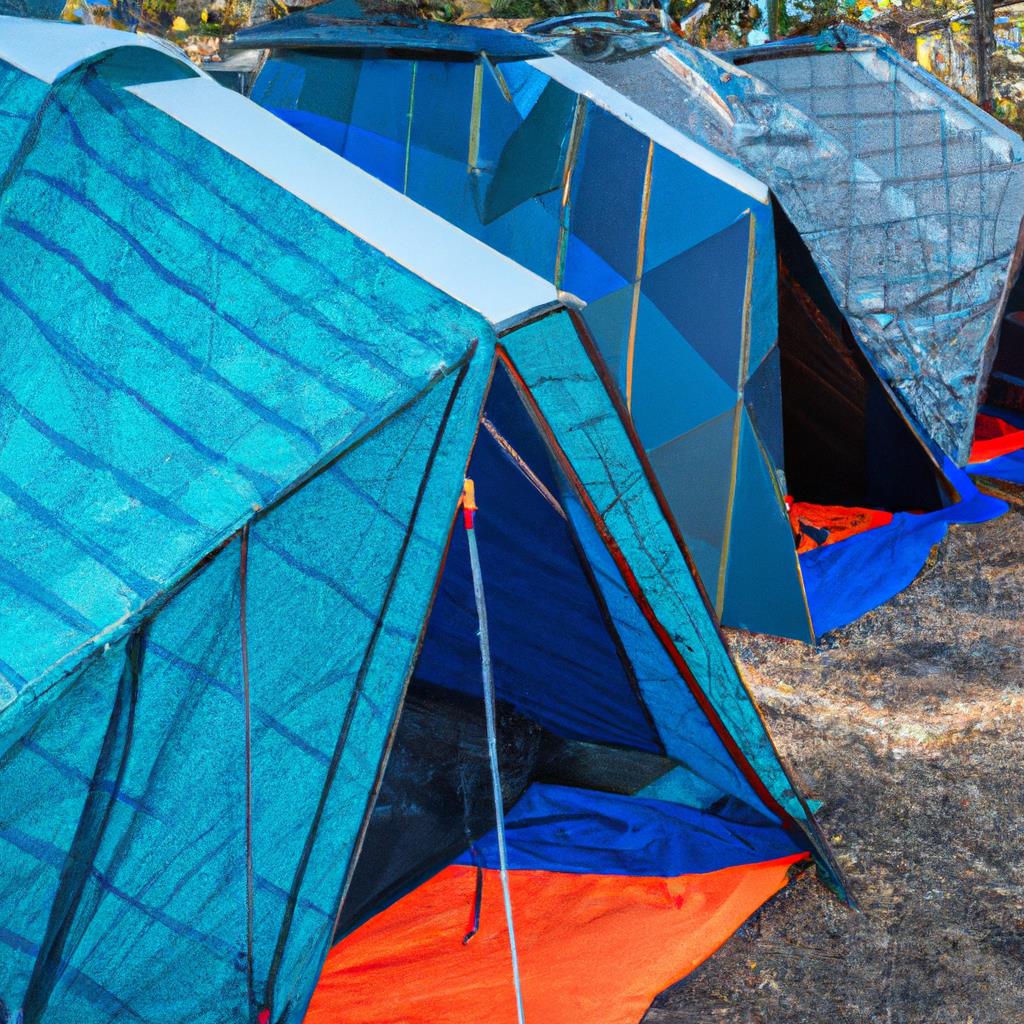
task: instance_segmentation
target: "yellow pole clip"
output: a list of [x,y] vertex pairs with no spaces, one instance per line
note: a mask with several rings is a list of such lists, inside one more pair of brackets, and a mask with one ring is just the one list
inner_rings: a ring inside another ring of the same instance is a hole
[[467,530],[473,529],[474,525],[474,515],[478,508],[475,499],[475,488],[473,480],[469,478],[465,478],[463,491],[461,501],[464,517],[464,523]]

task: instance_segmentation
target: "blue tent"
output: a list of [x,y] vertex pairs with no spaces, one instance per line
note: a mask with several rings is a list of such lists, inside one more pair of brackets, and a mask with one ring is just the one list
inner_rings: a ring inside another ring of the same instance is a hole
[[[331,4],[239,34],[236,46],[270,48],[270,57],[254,84],[252,98],[303,132],[584,301],[583,319],[631,417],[717,613],[725,624],[809,640],[875,607],[911,582],[949,520],[973,521],[1003,506],[973,500],[973,485],[919,436],[893,392],[845,329],[841,311],[808,293],[829,293],[797,230],[772,198],[766,166],[738,167],[728,105],[702,75],[675,57],[667,36],[645,30],[600,32],[599,20],[586,17],[537,26],[531,36],[382,19],[361,20]],[[885,509],[904,517],[881,535],[797,558],[785,494],[804,502]],[[794,126],[804,131],[807,119],[794,110]]]
[[[374,844],[377,793],[390,793],[386,751],[417,780],[440,778],[439,738],[424,757],[395,734],[407,691],[428,695],[452,723],[479,674],[475,619],[467,608],[466,536],[455,520],[467,465],[476,481],[498,694],[504,712],[546,743],[549,790],[534,789],[521,817],[547,807],[547,851],[570,842],[581,813],[668,830],[662,874],[772,870],[771,886],[741,913],[732,905],[715,945],[811,851],[831,885],[842,886],[805,803],[785,769],[723,643],[637,440],[601,377],[579,312],[560,303],[555,288],[202,75],[176,52],[151,40],[95,28],[0,19],[0,336],[7,342],[2,392],[0,641],[0,1018],[29,1021],[300,1022],[332,943],[363,844]],[[595,752],[621,766],[597,778]],[[650,876],[649,855],[619,858]],[[487,856],[486,820],[469,835]],[[580,865],[567,849],[554,866]],[[681,894],[664,912],[691,907]]]
[[313,138],[585,302],[583,318],[632,419],[691,552],[704,587],[724,622],[810,639],[813,632],[775,466],[780,465],[782,429],[778,384],[774,231],[767,187],[562,59],[547,56],[537,40],[517,34],[418,23],[414,26],[337,20],[330,5],[239,34],[236,44],[274,48],[252,91],[253,98]]

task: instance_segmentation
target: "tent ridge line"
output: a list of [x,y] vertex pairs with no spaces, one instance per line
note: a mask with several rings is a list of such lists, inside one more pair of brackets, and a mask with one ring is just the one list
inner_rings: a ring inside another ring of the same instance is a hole
[[544,57],[526,59],[525,63],[567,88],[580,94],[635,131],[654,140],[656,144],[680,157],[688,163],[743,192],[756,201],[768,205],[770,193],[767,185],[742,168],[731,163],[711,149],[648,111],[617,90],[607,85],[584,69],[558,54],[552,53]]
[[[120,50],[130,47],[143,47],[155,52],[171,62],[191,71],[190,77],[208,77],[203,71],[191,63],[177,48],[156,36],[148,33],[131,34],[95,25],[89,25],[72,31],[76,41],[83,39],[100,40],[99,44],[88,50],[72,49],[62,55],[59,46],[55,51],[69,62],[60,66],[47,65],[47,59],[39,60],[37,54],[29,53],[27,58],[24,50],[19,54],[17,49],[0,49],[0,59],[24,74],[52,88],[75,74],[105,60]],[[23,35],[39,32],[41,27],[37,19],[31,20],[8,14],[0,16],[0,26],[18,19],[22,23],[16,27]],[[71,37],[63,37],[59,42],[68,43]],[[52,51],[49,56],[50,63],[55,55]]]
[[564,276],[570,225],[572,215],[571,198],[572,188],[576,165],[585,127],[588,101],[583,94],[577,94],[570,127],[563,167],[560,201],[559,232],[556,247],[554,275],[555,287],[561,291]]
[[[319,832],[320,825],[343,755],[367,677],[376,655],[377,647],[413,534],[434,466],[456,401],[469,370],[469,361],[465,360],[455,379],[442,416],[440,428],[435,435],[413,503],[407,528],[398,551],[381,601],[380,608],[349,698],[331,759],[297,867],[294,873],[275,947],[263,989],[263,1006],[273,1013],[276,982],[288,943],[292,923],[305,876]],[[287,1019],[289,1000],[277,1019],[280,1024]]]
[[559,291],[558,298],[524,311],[493,326],[496,338],[500,340],[510,334],[533,324],[548,317],[565,311],[574,309],[578,306],[582,307],[583,303],[570,293]]
[[646,238],[650,205],[653,161],[655,152],[655,140],[649,139],[644,176],[642,186],[640,217],[637,236],[636,261],[632,292],[631,310],[627,338],[625,391],[626,406],[631,412],[634,363],[641,285],[644,273]]
[[755,263],[755,221],[750,209],[744,212],[748,219],[748,249],[744,291],[740,355],[737,377],[737,401],[734,408],[728,493],[718,576],[716,584],[715,610],[720,619],[724,612],[734,509],[737,487],[743,413],[745,402],[745,385],[749,375],[750,336],[751,328],[751,301]]
[[[442,580],[453,535],[458,524],[458,514],[463,484],[459,485],[458,496],[454,497],[448,532],[438,565],[416,646],[413,650],[385,742],[374,783],[368,795],[363,817],[353,846],[339,898],[338,908],[334,920],[330,942],[334,943],[355,867],[362,850],[396,736],[401,712],[415,668],[425,642],[430,620]],[[484,404],[492,382],[498,359],[492,357],[487,380],[477,414],[477,422],[463,463],[462,480],[468,475],[471,458],[477,442]]]
[[644,696],[633,664],[619,630],[615,623],[604,594],[601,589],[592,566],[586,555],[576,527],[568,515],[566,521],[569,534],[577,557],[626,677],[635,698],[661,749],[661,753],[665,755],[665,745],[655,719]]

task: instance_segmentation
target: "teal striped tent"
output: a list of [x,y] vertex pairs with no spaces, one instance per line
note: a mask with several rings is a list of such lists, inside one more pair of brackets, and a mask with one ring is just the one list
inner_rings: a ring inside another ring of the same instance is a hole
[[[595,368],[593,347],[577,312],[558,302],[554,288],[209,79],[160,43],[103,29],[0,19],[0,325],[5,369],[0,397],[0,610],[0,1021],[300,1022],[332,940],[411,675],[453,676],[476,642],[473,622],[458,627],[456,513],[468,464],[476,479],[481,521],[502,526],[481,544],[496,643],[513,642],[512,668],[498,668],[500,697],[574,742],[660,759],[653,797],[719,820],[779,828],[839,886],[827,852],[723,644],[636,439]],[[538,664],[527,695],[514,667]],[[527,489],[506,501],[502,471]],[[533,530],[529,502],[554,517]]]

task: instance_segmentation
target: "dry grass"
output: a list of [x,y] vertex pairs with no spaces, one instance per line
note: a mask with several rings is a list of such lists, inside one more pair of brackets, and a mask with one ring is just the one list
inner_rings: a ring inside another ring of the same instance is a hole
[[914,585],[879,611],[826,639],[818,649],[734,632],[730,638],[777,740],[811,795],[826,802],[818,818],[834,845],[862,909],[849,911],[807,874],[765,908],[689,980],[660,997],[645,1019],[647,1024],[1022,1024],[1024,1016],[1024,513],[1018,511],[979,527],[955,527]]

